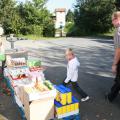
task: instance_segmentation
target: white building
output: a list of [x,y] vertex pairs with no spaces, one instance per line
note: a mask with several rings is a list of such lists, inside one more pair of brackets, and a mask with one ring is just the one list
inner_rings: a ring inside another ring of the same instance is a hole
[[63,28],[64,28],[64,27],[66,23],[66,9],[64,8],[58,8],[56,9],[55,10],[55,17],[56,15],[55,23],[55,27],[56,29]]

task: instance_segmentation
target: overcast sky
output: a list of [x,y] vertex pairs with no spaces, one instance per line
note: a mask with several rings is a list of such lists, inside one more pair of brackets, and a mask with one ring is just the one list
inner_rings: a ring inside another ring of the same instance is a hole
[[[54,8],[61,8],[72,9],[74,6],[76,0],[48,0],[48,1],[47,5],[46,5],[48,9],[52,12],[56,9]],[[23,2],[26,0],[18,0],[17,1]]]

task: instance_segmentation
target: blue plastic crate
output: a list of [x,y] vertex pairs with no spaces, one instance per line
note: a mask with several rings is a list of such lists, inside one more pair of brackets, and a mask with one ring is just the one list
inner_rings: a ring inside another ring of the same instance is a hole
[[62,93],[66,93],[71,92],[71,89],[63,85],[60,85],[56,86],[55,84],[55,87],[58,91]]
[[79,103],[79,101],[76,97],[72,96],[72,99],[73,103]]
[[76,114],[78,115],[74,115],[67,117],[63,118],[63,120],[80,120],[80,114]]
[[64,94],[65,92],[66,94],[66,90],[61,88],[60,86],[55,86],[55,87],[59,92]]
[[71,92],[71,89],[63,85],[59,85],[60,88],[65,90],[67,92],[65,93]]

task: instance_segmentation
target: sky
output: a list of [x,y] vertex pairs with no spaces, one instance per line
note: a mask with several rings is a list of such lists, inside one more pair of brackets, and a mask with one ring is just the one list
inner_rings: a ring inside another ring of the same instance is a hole
[[[52,12],[55,12],[53,11],[57,8],[66,8],[68,10],[69,9],[73,9],[74,5],[76,0],[48,0],[48,2],[46,6],[48,9],[49,10]],[[26,0],[18,0],[17,1],[23,2]]]

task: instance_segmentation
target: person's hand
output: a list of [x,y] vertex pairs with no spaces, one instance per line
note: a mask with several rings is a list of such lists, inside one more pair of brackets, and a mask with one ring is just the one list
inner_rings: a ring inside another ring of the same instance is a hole
[[115,75],[117,72],[117,65],[113,64],[112,67],[112,71]]

